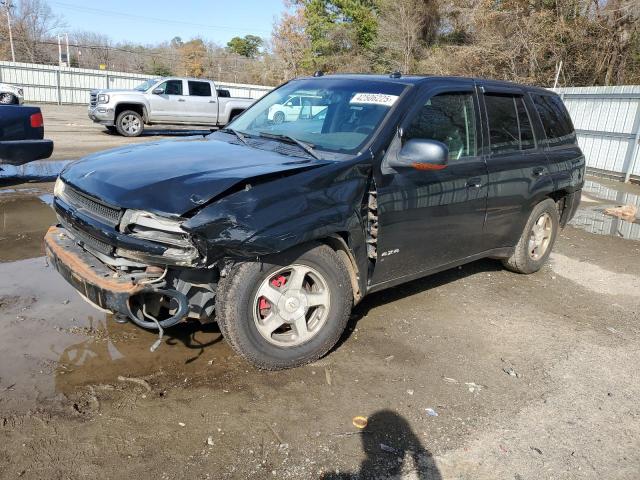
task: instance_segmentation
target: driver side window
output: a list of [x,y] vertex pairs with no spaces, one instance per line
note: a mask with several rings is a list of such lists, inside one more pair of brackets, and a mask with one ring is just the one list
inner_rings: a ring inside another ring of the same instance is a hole
[[181,80],[168,80],[163,83],[157,87],[162,89],[165,95],[183,95],[183,89]]
[[421,139],[436,140],[445,144],[449,150],[449,161],[476,155],[476,139],[475,116],[473,96],[471,93],[443,93],[430,98],[418,113],[405,133],[405,139],[417,138]]

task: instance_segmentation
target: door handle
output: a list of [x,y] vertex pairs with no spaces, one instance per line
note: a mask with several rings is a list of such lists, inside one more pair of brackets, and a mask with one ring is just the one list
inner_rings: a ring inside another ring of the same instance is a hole
[[482,179],[479,177],[475,177],[470,179],[469,179],[466,184],[467,187],[472,188],[480,188],[482,185]]
[[534,176],[540,176],[544,174],[544,167],[536,167],[532,169],[532,172]]
[[210,100],[209,103],[217,103],[216,100]]
[[178,99],[178,102],[185,102],[185,99]]

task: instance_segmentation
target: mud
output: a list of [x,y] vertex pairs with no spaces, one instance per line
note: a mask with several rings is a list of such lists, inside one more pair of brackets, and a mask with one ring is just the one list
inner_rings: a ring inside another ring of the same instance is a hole
[[[542,479],[636,479],[640,470],[640,377],[637,366],[640,361],[640,242],[605,226],[594,235],[579,216],[623,201],[596,185],[615,190],[615,185],[593,179],[586,194],[593,201],[584,203],[574,224],[562,232],[549,265],[537,274],[526,276],[506,272],[497,261],[484,260],[369,296],[355,309],[345,336],[331,354],[313,365],[285,372],[260,372],[244,364],[225,343],[214,325],[184,324],[169,330],[162,346],[153,354],[149,350],[157,335],[128,324],[122,325],[88,305],[48,266],[42,255],[41,239],[54,217],[49,205],[52,184],[16,185],[0,191],[0,386],[0,478],[283,478],[315,478]],[[364,431],[353,427],[352,417],[364,414],[370,421]],[[625,186],[624,194],[640,196],[640,188]]]

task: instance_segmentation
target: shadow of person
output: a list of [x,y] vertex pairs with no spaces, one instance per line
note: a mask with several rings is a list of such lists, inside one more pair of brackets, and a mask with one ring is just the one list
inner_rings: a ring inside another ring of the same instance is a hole
[[422,480],[442,480],[442,477],[430,453],[424,448],[406,420],[402,416],[391,410],[382,410],[375,413],[368,418],[368,424],[361,433],[362,447],[366,456],[362,462],[359,471],[354,473],[326,473],[321,476],[322,480],[389,479],[402,478],[404,475]]

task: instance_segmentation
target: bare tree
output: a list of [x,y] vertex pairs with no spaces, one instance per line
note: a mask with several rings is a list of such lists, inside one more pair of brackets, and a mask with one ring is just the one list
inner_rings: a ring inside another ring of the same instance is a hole
[[65,26],[63,20],[52,11],[48,4],[41,0],[21,0],[14,17],[17,45],[27,59],[34,63],[51,61],[50,50],[43,48],[44,42],[50,41],[56,32]]

